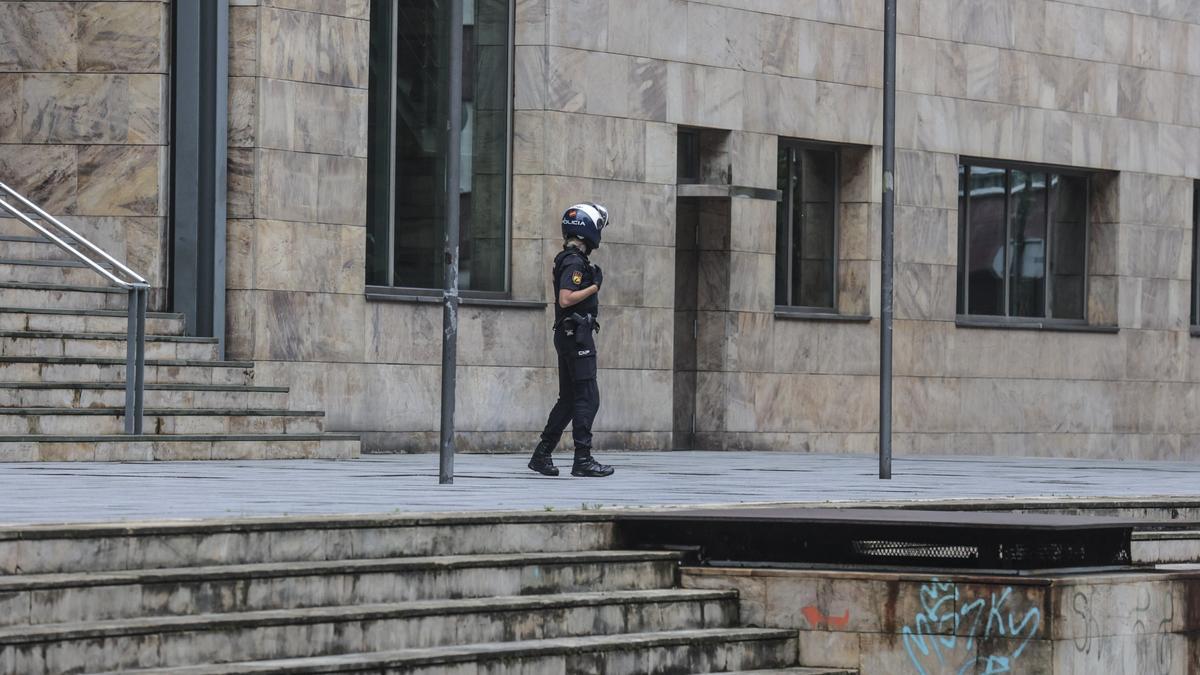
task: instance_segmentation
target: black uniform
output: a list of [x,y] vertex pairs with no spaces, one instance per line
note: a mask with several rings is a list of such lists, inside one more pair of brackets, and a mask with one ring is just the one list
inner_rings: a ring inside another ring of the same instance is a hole
[[559,382],[558,399],[551,411],[540,439],[556,446],[568,422],[572,424],[572,433],[577,455],[580,451],[589,452],[592,446],[592,424],[599,407],[599,392],[596,380],[597,360],[595,333],[599,330],[598,313],[598,292],[577,304],[564,309],[558,305],[559,292],[563,289],[574,291],[593,286],[593,269],[586,255],[576,247],[568,247],[556,256],[553,269],[555,304],[554,345],[558,356]]

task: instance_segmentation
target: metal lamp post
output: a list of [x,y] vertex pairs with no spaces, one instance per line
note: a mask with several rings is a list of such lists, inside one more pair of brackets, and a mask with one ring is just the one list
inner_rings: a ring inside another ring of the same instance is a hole
[[461,153],[463,17],[463,0],[450,0],[449,5],[448,113],[446,172],[445,276],[443,294],[443,326],[439,476],[439,484],[452,484],[454,476],[455,434],[455,414],[459,281],[460,193]]
[[892,471],[892,398],[893,352],[894,276],[895,101],[896,93],[896,32],[897,0],[885,0],[885,25],[883,113],[883,176],[881,270],[882,285],[881,302],[880,354],[879,479],[890,479]]

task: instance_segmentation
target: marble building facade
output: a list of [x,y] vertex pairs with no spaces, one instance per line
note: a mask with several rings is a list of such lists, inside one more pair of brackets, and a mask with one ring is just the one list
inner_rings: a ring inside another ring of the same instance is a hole
[[[504,205],[503,280],[499,291],[466,295],[460,324],[458,412],[461,450],[522,452],[531,448],[556,391],[548,264],[559,245],[558,219],[564,206],[586,198],[606,203],[615,218],[595,259],[605,267],[599,449],[752,449],[868,453],[877,447],[882,2],[862,0],[475,0],[478,16],[507,15],[511,109],[506,160],[485,170],[508,175],[487,199]],[[900,0],[896,276],[896,453],[1172,458],[1200,457],[1200,342],[1192,336],[1194,185],[1200,177],[1200,5],[1189,0]],[[227,356],[257,361],[259,384],[290,384],[295,407],[327,410],[329,429],[362,432],[365,451],[434,451],[438,432],[441,307],[427,295],[368,284],[377,213],[371,211],[373,159],[390,150],[373,136],[373,4],[368,0],[230,0],[227,268]],[[168,277],[169,2],[1,2],[0,70],[0,178],[31,194],[162,281]],[[960,165],[988,164],[1085,175],[1088,188],[1080,321],[982,321],[961,311]],[[828,312],[800,311],[777,304],[777,221],[781,138],[836,156]],[[479,45],[494,48],[505,32],[478,27]]]

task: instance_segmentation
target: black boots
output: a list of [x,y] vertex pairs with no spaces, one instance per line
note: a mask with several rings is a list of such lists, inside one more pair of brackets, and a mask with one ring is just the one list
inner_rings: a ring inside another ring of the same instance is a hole
[[559,476],[559,469],[553,465],[552,454],[555,444],[548,441],[542,440],[537,446],[527,466],[532,470],[546,476]]
[[[601,464],[594,459],[589,450],[576,449],[571,475],[577,477],[604,477],[611,476],[614,472],[613,467]],[[559,469],[553,464],[552,453],[556,444],[543,440],[537,446],[528,464],[529,469],[546,476],[559,476]]]
[[581,450],[577,449],[575,455],[571,475],[577,477],[606,477],[611,476],[614,472],[614,467],[601,464],[594,459],[589,450]]

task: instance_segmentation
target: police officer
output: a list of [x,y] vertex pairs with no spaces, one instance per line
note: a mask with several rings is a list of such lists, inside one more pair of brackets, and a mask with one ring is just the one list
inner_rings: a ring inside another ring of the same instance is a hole
[[560,472],[554,465],[551,456],[567,424],[571,423],[575,451],[571,475],[578,477],[606,477],[613,474],[614,468],[599,463],[592,457],[592,424],[599,407],[595,334],[599,331],[598,312],[598,294],[603,282],[602,269],[589,261],[588,256],[600,246],[602,231],[608,223],[608,212],[602,205],[582,202],[568,209],[562,218],[563,250],[555,257],[552,275],[556,305],[554,329],[554,344],[558,359],[559,383],[558,399],[549,414],[545,429],[529,463],[530,469],[547,476],[557,476]]

